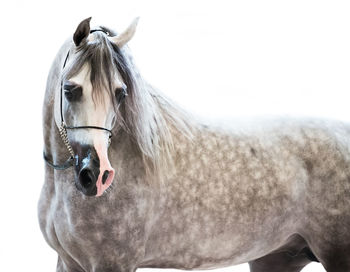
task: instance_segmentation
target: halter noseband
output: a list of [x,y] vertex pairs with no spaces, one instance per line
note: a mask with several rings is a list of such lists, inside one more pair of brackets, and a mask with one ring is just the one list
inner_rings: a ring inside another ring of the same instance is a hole
[[[69,141],[67,133],[67,129],[95,129],[107,131],[109,134],[109,138],[108,143],[110,146],[112,134],[113,135],[111,130],[103,127],[95,126],[83,125],[85,126],[67,126],[64,120],[63,111],[63,79],[61,80],[60,93],[60,110],[61,124],[59,128],[59,134],[71,156],[64,163],[60,165],[55,164],[49,160],[45,153],[43,154],[45,162],[52,167],[57,170],[63,170],[73,166],[74,157],[75,155],[71,145]],[[94,33],[95,32],[100,31],[104,33],[108,36],[109,36],[109,32],[106,31],[101,29],[95,29],[90,31],[90,33]],[[67,61],[69,57],[69,52],[68,50],[62,69],[64,69],[66,65]]]

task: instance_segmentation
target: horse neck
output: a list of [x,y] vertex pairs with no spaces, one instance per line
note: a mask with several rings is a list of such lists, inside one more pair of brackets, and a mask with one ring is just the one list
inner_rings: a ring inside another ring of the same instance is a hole
[[[155,120],[148,129],[144,129],[143,131],[152,131],[152,133],[146,134],[145,137],[138,137],[142,139],[148,137],[151,139],[146,143],[153,143],[150,145],[146,145],[144,149],[150,151],[144,155],[144,160],[146,164],[146,168],[150,167],[152,172],[156,171],[160,179],[163,171],[169,171],[172,167],[172,161],[175,156],[175,146],[181,142],[186,142],[191,141],[193,131],[195,131],[197,127],[197,123],[192,121],[194,119],[190,116],[165,96],[146,82],[141,85],[147,86],[141,93],[148,92],[152,98],[151,102],[153,111],[146,110],[146,114],[152,113],[151,117],[144,120]],[[142,141],[140,145],[142,151]],[[151,154],[150,157],[146,155]]]

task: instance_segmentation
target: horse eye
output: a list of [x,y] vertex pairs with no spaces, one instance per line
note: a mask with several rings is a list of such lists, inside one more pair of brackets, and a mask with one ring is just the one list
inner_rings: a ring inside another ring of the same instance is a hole
[[116,87],[115,93],[117,102],[120,103],[122,102],[127,95],[127,93],[126,88],[118,87],[117,89]]
[[64,93],[66,98],[69,102],[73,102],[79,100],[79,99],[82,95],[82,87],[78,86],[67,85],[67,87],[65,84],[64,89]]

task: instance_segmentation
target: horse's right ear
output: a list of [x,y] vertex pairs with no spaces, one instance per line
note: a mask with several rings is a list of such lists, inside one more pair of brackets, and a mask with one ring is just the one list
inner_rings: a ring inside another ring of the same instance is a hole
[[90,25],[91,17],[89,17],[81,22],[78,26],[73,36],[73,40],[76,46],[79,46],[83,40],[87,38],[90,32]]

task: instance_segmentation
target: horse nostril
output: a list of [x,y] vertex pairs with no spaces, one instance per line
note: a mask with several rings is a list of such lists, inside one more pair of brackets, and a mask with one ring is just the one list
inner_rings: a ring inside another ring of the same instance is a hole
[[80,170],[79,178],[81,185],[86,189],[90,188],[94,183],[95,179],[93,172],[88,168],[87,168]]
[[102,184],[106,184],[105,183],[109,175],[109,171],[107,170],[105,170],[102,177]]

